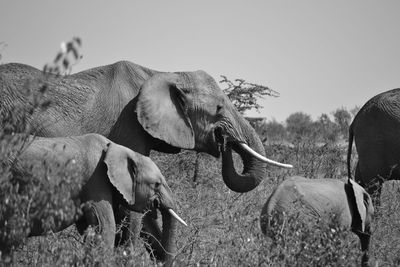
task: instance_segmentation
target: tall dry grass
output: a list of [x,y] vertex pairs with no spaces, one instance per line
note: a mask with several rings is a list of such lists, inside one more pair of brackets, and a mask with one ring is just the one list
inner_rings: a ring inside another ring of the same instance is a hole
[[[259,215],[262,207],[272,190],[286,177],[296,174],[312,177],[331,177],[338,178],[346,176],[344,159],[345,149],[334,145],[317,146],[307,142],[294,147],[275,145],[267,148],[268,154],[283,161],[292,163],[297,167],[290,171],[270,167],[267,178],[253,191],[243,194],[235,193],[226,188],[221,178],[220,172],[221,166],[219,161],[205,154],[200,154],[197,182],[193,182],[196,158],[196,153],[187,151],[177,155],[155,153],[151,155],[167,178],[177,200],[179,212],[188,223],[189,227],[179,227],[177,235],[178,252],[174,262],[178,266],[358,266],[361,253],[358,239],[352,232],[338,230],[332,226],[320,224],[312,227],[295,218],[291,218],[279,237],[275,242],[263,236],[259,228]],[[60,265],[94,266],[100,264],[107,266],[129,265],[134,266],[155,266],[141,242],[137,242],[133,248],[120,247],[113,251],[105,251],[93,240],[97,237],[92,231],[86,240],[77,233],[73,227],[62,232],[29,239],[16,250],[12,263],[19,265],[50,266]],[[382,197],[382,205],[377,211],[373,225],[373,235],[371,245],[371,264],[381,266],[400,265],[400,189],[396,183],[385,185]],[[236,161],[240,168],[240,161],[237,156]]]

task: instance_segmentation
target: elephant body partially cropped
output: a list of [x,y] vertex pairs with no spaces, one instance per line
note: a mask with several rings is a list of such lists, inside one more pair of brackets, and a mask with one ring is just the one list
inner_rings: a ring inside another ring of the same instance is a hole
[[375,96],[365,103],[355,117],[349,128],[349,142],[347,163],[348,167],[348,174],[351,178],[351,154],[353,141],[354,140],[358,156],[358,161],[355,173],[355,180],[365,187],[371,195],[377,193],[377,199],[379,199],[382,183],[386,180],[400,180],[400,140],[399,136],[400,132],[400,88],[384,92]]
[[[162,237],[159,241],[163,245],[165,250],[158,255],[160,260],[165,260],[168,255],[165,251],[170,252],[173,248],[171,242],[175,222],[166,211],[175,207],[171,192],[164,178],[157,167],[151,159],[120,145],[114,143],[99,134],[88,134],[81,136],[49,138],[30,137],[25,146],[21,147],[21,152],[9,161],[13,175],[13,181],[21,181],[25,179],[36,179],[41,180],[48,179],[51,184],[60,185],[68,179],[72,179],[68,191],[70,197],[78,203],[83,204],[83,215],[67,216],[51,229],[46,229],[38,217],[31,218],[30,227],[27,235],[31,236],[40,235],[50,230],[59,231],[75,222],[81,233],[89,226],[98,226],[105,245],[111,248],[115,246],[116,224],[121,224],[119,210],[120,204],[130,210],[134,210],[141,213],[158,208],[162,211],[164,227]],[[10,248],[5,239],[0,241],[0,250],[5,251]]]
[[[257,158],[265,160],[263,144],[255,131],[236,109],[211,76],[204,71],[186,72],[158,72],[127,61],[121,61],[110,65],[94,68],[71,75],[58,77],[51,74],[45,74],[30,66],[14,63],[0,65],[0,126],[6,117],[18,116],[15,120],[27,124],[32,133],[38,136],[53,137],[80,135],[90,133],[96,133],[106,136],[112,141],[147,156],[153,150],[177,154],[181,148],[205,152],[217,157],[222,153],[222,176],[228,187],[236,192],[246,192],[255,188],[266,175],[266,164]],[[33,112],[27,119],[25,114],[15,114],[15,110],[21,107],[35,106],[35,101],[30,92],[43,95],[45,106],[42,110]],[[240,175],[235,169],[232,159],[232,149],[238,152],[243,160],[243,171]],[[149,240],[161,230],[146,224],[150,219],[145,221],[145,231],[150,233]],[[255,154],[249,155],[243,144],[253,150]],[[127,234],[122,236],[129,236],[130,229],[123,229]],[[137,232],[137,227],[133,227],[133,232]],[[158,243],[147,240],[151,244]]]
[[277,187],[270,196],[262,209],[260,219],[260,224],[262,232],[268,236],[274,238],[276,234],[275,228],[271,227],[275,220],[281,221],[281,216],[300,215],[303,219],[314,218],[318,217],[329,223],[335,220],[341,228],[350,229],[359,236],[361,242],[361,246],[364,253],[362,263],[368,263],[368,257],[367,252],[371,234],[370,230],[371,218],[374,212],[372,202],[368,193],[360,186],[351,180],[346,182],[336,179],[309,179],[299,176],[295,176],[285,180],[280,184]]
[[[170,73],[155,71],[127,61],[121,61],[110,65],[94,68],[71,75],[58,77],[51,74],[44,75],[41,71],[25,64],[13,63],[0,65],[0,115],[3,119],[15,111],[17,107],[34,105],[30,92],[37,93],[44,91],[42,98],[50,103],[44,109],[35,113],[26,120],[32,128],[31,132],[38,136],[51,137],[69,136],[96,133],[106,136],[112,141],[148,156],[152,149],[167,152],[177,153],[182,148],[205,152],[218,157],[222,153],[229,154],[229,149],[222,150],[224,146],[237,150],[245,161],[243,174],[238,174],[235,170],[230,168],[223,172],[224,179],[233,191],[244,192],[251,190],[261,182],[265,173],[265,164],[238,147],[239,144],[246,144],[261,156],[265,153],[262,143],[255,131],[244,118],[240,115],[212,77],[203,71]],[[229,161],[230,156],[223,158],[223,162]],[[25,114],[12,114],[16,116],[25,116]]]

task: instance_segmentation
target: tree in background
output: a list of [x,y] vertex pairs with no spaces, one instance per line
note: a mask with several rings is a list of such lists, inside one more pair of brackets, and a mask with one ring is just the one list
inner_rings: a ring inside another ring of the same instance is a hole
[[279,93],[266,86],[253,83],[249,83],[242,79],[229,80],[226,76],[221,75],[222,79],[220,83],[228,86],[222,91],[227,95],[234,105],[238,111],[242,114],[246,111],[253,109],[258,111],[263,107],[257,101],[264,96],[269,96],[278,97]]
[[286,132],[284,125],[278,122],[274,119],[272,121],[266,122],[263,124],[262,131],[262,136],[266,139],[274,142],[275,141],[279,141],[286,140],[287,135]]
[[340,134],[341,134],[344,139],[347,139],[348,137],[348,130],[351,120],[352,116],[351,115],[344,107],[341,107],[334,111],[333,114],[335,123],[338,125]]
[[299,142],[300,140],[306,136],[310,136],[312,132],[312,121],[311,116],[305,113],[301,112],[296,112],[292,114],[286,119],[286,128],[288,136],[290,140],[289,141],[295,142]]
[[358,112],[359,112],[360,108],[359,106],[356,106],[350,110],[351,116],[352,114],[352,119],[354,119],[354,118]]
[[321,142],[329,142],[333,143],[337,141],[339,132],[339,128],[336,124],[336,123],[331,121],[331,120],[327,114],[323,113],[314,124],[313,130],[317,133],[315,135],[317,140]]

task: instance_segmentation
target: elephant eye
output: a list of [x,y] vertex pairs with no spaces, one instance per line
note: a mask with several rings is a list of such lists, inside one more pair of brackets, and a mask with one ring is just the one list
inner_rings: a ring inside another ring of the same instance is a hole
[[217,113],[221,111],[222,107],[222,105],[217,105],[217,110],[216,108]]
[[161,183],[160,182],[156,182],[155,185],[155,189],[158,189],[161,185]]

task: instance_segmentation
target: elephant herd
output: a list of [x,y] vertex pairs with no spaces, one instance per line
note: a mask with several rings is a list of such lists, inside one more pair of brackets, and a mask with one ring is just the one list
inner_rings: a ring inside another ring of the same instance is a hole
[[[95,68],[66,76],[47,75],[28,65],[13,63],[0,65],[0,124],[21,107],[35,109],[34,99],[31,95],[39,94],[47,104],[45,108],[24,114],[14,114],[17,122],[26,123],[31,134],[18,155],[7,160],[14,177],[29,177],[45,162],[71,167],[77,176],[78,187],[71,189],[70,195],[84,204],[82,214],[61,223],[59,228],[50,230],[58,231],[72,224],[76,225],[79,232],[83,233],[88,226],[98,226],[105,245],[109,247],[135,241],[140,233],[158,261],[171,264],[176,250],[174,236],[178,222],[187,225],[174,211],[176,207],[173,195],[158,167],[148,156],[152,150],[168,153],[178,153],[182,148],[203,152],[222,159],[222,177],[227,187],[236,192],[245,193],[257,187],[266,176],[266,164],[287,168],[293,166],[266,159],[263,144],[255,131],[236,109],[211,76],[204,71],[167,73],[149,69],[127,61],[122,61],[109,65]],[[395,136],[400,130],[400,88],[374,97],[360,110],[350,128],[348,160],[349,179],[345,182],[331,179],[308,179],[300,177],[293,177],[284,181],[275,189],[262,210],[260,222],[263,233],[271,235],[268,227],[275,217],[274,212],[283,213],[298,199],[322,218],[334,214],[342,226],[349,228],[360,237],[364,264],[368,261],[367,253],[370,236],[370,223],[373,210],[370,194],[380,188],[383,179],[397,179],[400,145]],[[355,178],[366,190],[350,178],[351,151],[354,137],[359,157]],[[243,173],[238,173],[233,165],[232,150],[239,154],[243,162]],[[41,224],[33,222],[26,236],[41,235],[45,230]],[[4,238],[0,243],[0,252],[10,253],[10,246]],[[162,216],[162,228],[153,215],[158,209]],[[379,176],[378,183],[369,183]],[[28,85],[30,94],[25,93]]]

